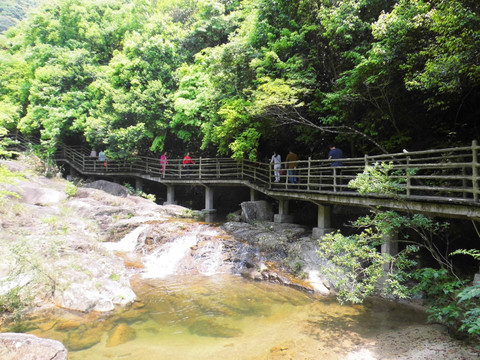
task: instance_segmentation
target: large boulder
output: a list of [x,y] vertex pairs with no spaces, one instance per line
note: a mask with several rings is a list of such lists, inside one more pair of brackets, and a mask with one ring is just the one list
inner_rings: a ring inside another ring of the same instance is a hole
[[0,336],[0,359],[5,360],[67,360],[67,350],[61,342],[55,340],[39,338],[33,335],[12,333],[2,333]]
[[129,192],[129,191],[126,187],[119,184],[103,180],[99,180],[88,184],[84,185],[84,187],[98,189],[113,195],[118,196],[124,197],[128,196]]
[[119,282],[107,279],[102,279],[103,283],[98,286],[96,282],[90,281],[82,284],[76,283],[72,283],[68,288],[63,291],[57,291],[55,294],[55,300],[58,306],[69,309],[84,312],[96,311],[101,312],[113,311],[116,305],[123,306],[133,303],[136,297],[135,293],[128,287],[123,285]]
[[242,220],[246,222],[252,222],[257,220],[260,221],[273,221],[273,211],[271,205],[266,201],[249,201],[241,203],[242,213]]

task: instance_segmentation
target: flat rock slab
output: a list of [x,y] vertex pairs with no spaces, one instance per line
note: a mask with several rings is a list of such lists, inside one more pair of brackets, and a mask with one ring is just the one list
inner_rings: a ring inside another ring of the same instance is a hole
[[5,360],[67,360],[67,350],[61,342],[55,340],[39,338],[33,335],[13,333],[2,333],[0,336],[0,359]]

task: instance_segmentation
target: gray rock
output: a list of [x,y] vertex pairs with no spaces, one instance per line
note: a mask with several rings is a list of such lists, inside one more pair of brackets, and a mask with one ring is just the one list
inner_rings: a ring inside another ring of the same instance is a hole
[[248,222],[252,222],[257,220],[262,221],[273,221],[273,211],[271,206],[268,202],[261,200],[263,201],[250,201],[241,203],[242,213],[242,220]]
[[58,305],[64,308],[85,312],[95,311],[102,312],[112,311],[116,305],[124,305],[132,303],[136,297],[135,293],[129,287],[123,286],[120,283],[106,279],[102,280],[101,288],[97,288],[97,284],[91,281],[81,284],[71,284],[67,289],[62,292],[56,292],[55,299]]
[[111,182],[103,180],[99,180],[85,185],[85,187],[90,188],[98,189],[113,195],[118,196],[124,197],[128,196],[129,192],[129,190],[124,186]]
[[33,335],[12,333],[4,333],[0,335],[0,359],[5,360],[67,360],[67,350],[61,342],[55,340],[39,338]]

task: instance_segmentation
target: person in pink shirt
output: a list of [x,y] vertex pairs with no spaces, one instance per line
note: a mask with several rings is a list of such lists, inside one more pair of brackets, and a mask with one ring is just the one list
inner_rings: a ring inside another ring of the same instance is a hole
[[161,171],[163,176],[165,175],[165,168],[168,163],[167,158],[167,152],[164,152],[160,159],[160,163],[162,167]]

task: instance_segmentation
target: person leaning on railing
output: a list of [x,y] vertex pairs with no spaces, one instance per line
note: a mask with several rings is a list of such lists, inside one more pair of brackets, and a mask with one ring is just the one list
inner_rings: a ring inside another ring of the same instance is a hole
[[186,170],[187,175],[190,174],[190,169],[192,164],[194,164],[194,162],[191,158],[189,153],[188,151],[183,159],[183,165]]
[[[333,172],[334,180],[333,178],[334,185],[337,185],[337,181],[336,176],[340,176],[341,174],[341,169],[337,169],[337,167],[341,167],[343,165],[342,161],[338,160],[343,158],[343,153],[341,149],[337,148],[333,145],[331,145],[328,157],[329,160],[335,160],[329,165],[333,168]],[[341,184],[341,178],[340,180],[340,186]]]
[[278,182],[280,181],[280,177],[281,159],[281,155],[274,151],[271,159],[270,163],[273,163],[275,180],[274,181],[274,182]]
[[287,153],[286,161],[288,170],[289,180],[290,183],[295,183],[297,182],[296,173],[296,168],[298,164],[298,156],[290,150],[289,151],[288,155]]
[[107,160],[105,154],[103,150],[101,150],[98,155],[98,160],[102,162],[103,162],[103,164],[106,170],[107,170]]

